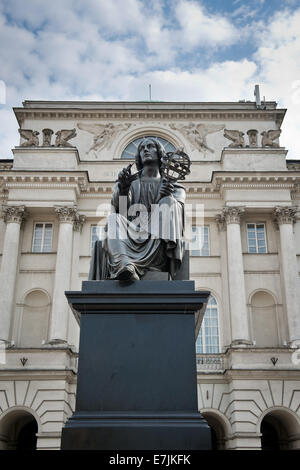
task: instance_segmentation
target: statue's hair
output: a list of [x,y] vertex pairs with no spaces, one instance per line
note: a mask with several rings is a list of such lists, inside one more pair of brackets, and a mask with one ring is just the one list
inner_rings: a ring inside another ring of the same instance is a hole
[[144,137],[139,144],[137,150],[135,157],[136,166],[138,171],[142,170],[143,169],[143,165],[141,161],[140,154],[141,146],[145,139],[150,140],[156,145],[156,147],[158,155],[159,164],[159,168],[161,168],[162,163],[162,159],[165,155],[165,152],[162,146],[158,140],[152,137]]

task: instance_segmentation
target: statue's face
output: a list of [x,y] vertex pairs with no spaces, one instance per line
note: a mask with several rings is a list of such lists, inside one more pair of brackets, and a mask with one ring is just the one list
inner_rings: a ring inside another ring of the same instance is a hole
[[144,139],[140,145],[140,155],[141,161],[143,166],[149,164],[158,163],[159,159],[157,148],[156,144],[150,139]]

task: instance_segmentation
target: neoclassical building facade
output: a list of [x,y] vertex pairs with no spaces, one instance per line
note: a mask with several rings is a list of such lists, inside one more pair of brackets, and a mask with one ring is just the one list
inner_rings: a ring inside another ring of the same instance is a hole
[[192,160],[191,173],[184,183],[190,209],[186,215],[192,234],[190,242],[190,274],[198,290],[209,290],[211,295],[200,331],[195,331],[196,341],[199,408],[211,426],[213,447],[219,449],[300,449],[300,161],[287,159],[287,150],[280,146],[280,129],[285,113],[273,101],[259,106],[252,102],[187,103],[149,102],[61,102],[25,101],[22,107],[13,109],[20,128],[20,140],[12,150],[14,159],[0,159],[0,198],[1,206],[0,231],[0,449],[18,449],[32,447],[39,449],[59,449],[62,427],[75,407],[79,328],[63,294],[67,290],[80,290],[82,281],[87,279],[92,245],[102,235],[114,183],[120,170],[132,162],[140,139],[145,136],[155,136],[167,151],[182,147]]

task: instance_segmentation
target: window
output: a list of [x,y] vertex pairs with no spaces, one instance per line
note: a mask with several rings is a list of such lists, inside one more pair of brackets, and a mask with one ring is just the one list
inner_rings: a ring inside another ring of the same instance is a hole
[[104,226],[103,226],[93,225],[95,226],[91,226],[91,245],[90,243],[91,249],[91,253],[92,253],[94,246],[95,242],[99,240],[104,240],[104,234],[105,234],[104,230]]
[[150,136],[145,136],[136,139],[126,146],[126,147],[122,153],[121,158],[131,159],[135,158],[138,146],[143,139],[146,138],[153,138],[160,142],[165,152],[172,152],[176,151],[174,145],[167,141],[167,140],[160,137]]
[[200,329],[196,343],[196,353],[201,354],[205,353],[212,354],[219,353],[220,351],[219,341],[218,308],[217,303],[214,297],[210,296],[205,313],[202,324]]
[[190,255],[193,256],[208,256],[210,255],[209,244],[209,227],[207,226],[193,226],[192,229],[192,239],[190,243]]
[[51,223],[36,223],[34,227],[34,231],[32,248],[32,252],[36,253],[47,252],[51,252],[52,246],[53,224]]
[[266,241],[265,230],[265,224],[261,223],[258,224],[254,223],[249,223],[247,224],[248,246],[248,252],[251,253],[267,253]]

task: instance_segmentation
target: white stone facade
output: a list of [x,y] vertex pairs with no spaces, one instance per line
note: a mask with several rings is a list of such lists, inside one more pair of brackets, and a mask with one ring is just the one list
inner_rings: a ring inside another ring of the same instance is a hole
[[[104,224],[103,205],[109,206],[113,184],[119,171],[131,162],[121,158],[122,152],[129,143],[142,136],[152,135],[166,139],[176,147],[183,147],[192,159],[191,173],[186,180],[187,204],[204,204],[204,225],[209,227],[210,256],[191,256],[191,275],[198,289],[210,290],[218,303],[220,353],[197,355],[199,408],[215,431],[218,449],[261,449],[261,423],[265,418],[276,429],[283,448],[300,448],[300,204],[300,162],[286,160],[287,151],[275,140],[272,146],[262,147],[262,132],[280,128],[286,111],[267,101],[265,109],[257,108],[253,102],[224,103],[102,102],[25,102],[15,112],[20,128],[39,132],[39,146],[24,146],[24,139],[13,149],[14,161],[0,160],[0,202],[3,208],[0,223],[0,340],[0,448],[15,448],[19,428],[33,416],[37,424],[37,449],[59,449],[61,428],[74,409],[76,386],[76,372],[79,330],[64,296],[64,290],[79,290],[88,276],[92,225]],[[50,252],[32,252],[35,224],[53,224],[52,243]],[[248,253],[247,224],[264,224],[266,253]],[[224,129],[244,132],[244,143],[238,148],[224,136]],[[59,146],[54,136],[58,131],[76,129],[76,136]],[[53,129],[51,145],[43,145],[43,129]],[[257,144],[249,142],[247,131],[257,130]]]

